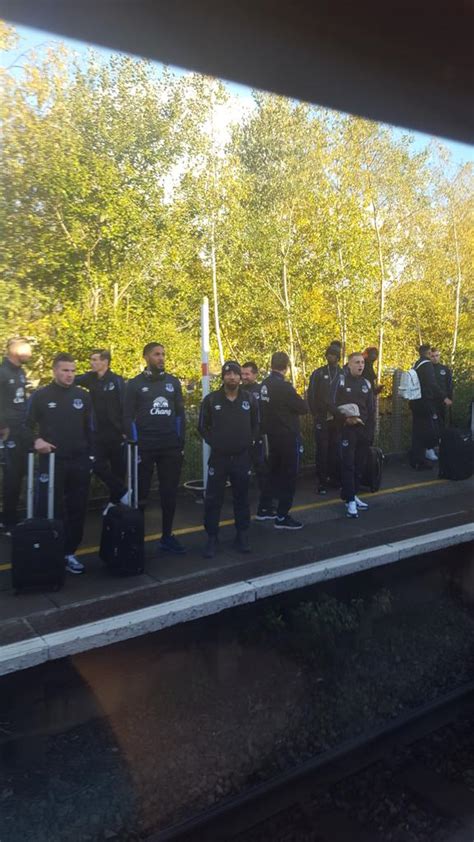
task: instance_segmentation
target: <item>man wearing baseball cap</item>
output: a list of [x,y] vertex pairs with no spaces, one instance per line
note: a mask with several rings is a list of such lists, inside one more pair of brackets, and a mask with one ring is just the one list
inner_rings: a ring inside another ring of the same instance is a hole
[[208,467],[208,477],[205,497],[204,526],[209,538],[203,554],[205,558],[212,558],[216,551],[220,515],[226,483],[229,478],[232,489],[235,525],[237,533],[235,543],[238,550],[247,554],[250,550],[248,534],[250,523],[250,510],[248,497],[250,472],[250,448],[258,436],[259,422],[258,406],[253,395],[241,387],[241,367],[236,361],[226,361],[222,368],[222,385],[220,389],[207,395],[201,405],[198,426],[199,433],[211,449]]

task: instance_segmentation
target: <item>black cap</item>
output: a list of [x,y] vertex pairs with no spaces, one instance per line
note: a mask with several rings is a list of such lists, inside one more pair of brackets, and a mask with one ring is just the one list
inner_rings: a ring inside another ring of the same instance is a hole
[[240,377],[241,373],[241,367],[239,363],[231,360],[232,361],[226,361],[222,367],[221,376],[224,377],[225,373],[232,372],[237,373]]

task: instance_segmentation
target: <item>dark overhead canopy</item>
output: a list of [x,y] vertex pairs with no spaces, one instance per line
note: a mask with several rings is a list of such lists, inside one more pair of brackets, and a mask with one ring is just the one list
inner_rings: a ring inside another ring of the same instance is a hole
[[284,2],[264,0],[53,0],[0,0],[0,14],[7,20],[132,53],[352,113],[467,142],[473,141],[474,131],[472,84],[473,0],[419,0],[358,0],[288,0]]

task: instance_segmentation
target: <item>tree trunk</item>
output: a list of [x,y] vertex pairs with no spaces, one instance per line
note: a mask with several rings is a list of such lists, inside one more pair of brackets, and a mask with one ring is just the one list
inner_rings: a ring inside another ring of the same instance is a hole
[[457,344],[460,314],[461,289],[462,285],[462,276],[459,249],[459,245],[456,219],[452,202],[450,198],[450,207],[452,219],[455,251],[456,271],[456,285],[455,308],[455,313],[453,339],[451,354],[451,366],[454,366]]
[[286,259],[287,258],[283,257],[282,268],[282,278],[286,317],[287,321],[289,341],[289,351],[291,374],[293,385],[296,383],[295,358],[295,353],[294,332],[292,319],[291,308],[288,284],[288,273]]
[[215,224],[213,219],[211,226],[211,258],[212,280],[213,299],[214,311],[214,320],[221,367],[224,363],[224,355],[221,335],[219,315],[217,276],[216,243],[215,242]]

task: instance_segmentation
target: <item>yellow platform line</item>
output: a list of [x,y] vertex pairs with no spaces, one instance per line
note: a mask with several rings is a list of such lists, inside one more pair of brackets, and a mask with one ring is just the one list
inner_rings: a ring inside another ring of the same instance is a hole
[[[413,483],[380,490],[374,493],[369,492],[359,495],[371,499],[389,494],[399,493],[420,488],[427,488],[446,483],[448,480],[432,480],[432,481]],[[341,504],[340,498],[327,500],[296,506],[292,508],[292,512],[306,511]],[[197,526],[185,527],[174,530],[174,535],[184,535],[202,532],[205,530],[202,524]],[[82,548],[76,552],[77,556],[91,555],[99,552],[99,546]],[[161,537],[161,533],[153,533],[145,536],[145,541],[148,542],[157,540]],[[0,571],[6,571],[11,569],[11,564],[4,563],[0,565]],[[220,522],[220,526],[226,526],[233,525],[233,519],[229,519]]]

